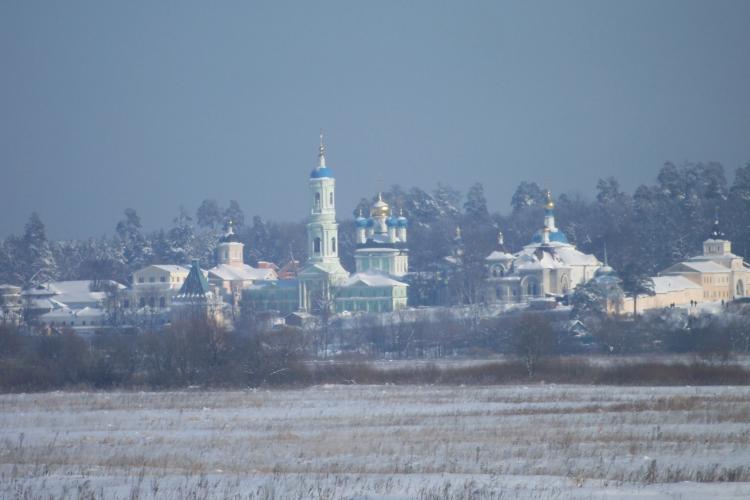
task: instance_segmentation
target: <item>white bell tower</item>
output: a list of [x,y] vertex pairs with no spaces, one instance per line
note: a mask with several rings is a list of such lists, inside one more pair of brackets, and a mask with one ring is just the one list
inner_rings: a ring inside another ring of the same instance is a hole
[[335,180],[332,176],[332,171],[325,165],[325,148],[321,132],[319,151],[319,163],[317,168],[312,171],[309,181],[309,187],[311,198],[310,218],[308,224],[308,253],[310,262],[338,262],[338,225],[336,221],[335,200]]
[[331,289],[349,276],[348,272],[342,267],[338,257],[339,245],[335,206],[335,181],[332,170],[326,166],[323,136],[321,132],[318,165],[311,173],[309,179],[309,188],[311,199],[310,215],[307,227],[308,237],[308,261],[299,274],[300,285],[299,292],[299,306],[301,310],[314,311],[320,308],[321,302],[329,302],[332,296]]

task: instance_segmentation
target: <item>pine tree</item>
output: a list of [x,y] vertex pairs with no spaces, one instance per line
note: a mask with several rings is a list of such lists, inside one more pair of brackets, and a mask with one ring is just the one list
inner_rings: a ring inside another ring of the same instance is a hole
[[22,261],[24,265],[23,274],[23,282],[24,286],[31,286],[35,284],[46,282],[55,279],[57,275],[57,268],[49,241],[47,239],[44,225],[36,212],[33,212],[25,226],[23,238],[20,241],[22,253]]
[[192,222],[192,218],[188,213],[182,205],[178,214],[173,220],[173,225],[167,234],[167,239],[169,243],[169,263],[184,264],[189,263],[192,258],[197,257],[195,250],[195,234]]
[[150,244],[144,236],[140,218],[135,209],[129,208],[124,211],[125,218],[117,223],[116,230],[120,245],[120,251],[124,260],[128,272],[132,272],[149,264],[153,256],[153,250]]

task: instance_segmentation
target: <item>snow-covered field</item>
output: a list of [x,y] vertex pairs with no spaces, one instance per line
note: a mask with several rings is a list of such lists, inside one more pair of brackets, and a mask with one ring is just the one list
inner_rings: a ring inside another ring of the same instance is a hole
[[542,385],[538,386],[448,387],[424,386],[322,386],[299,390],[136,393],[50,393],[0,396],[0,498],[423,498],[428,499],[543,498],[750,498],[750,387],[599,387]]

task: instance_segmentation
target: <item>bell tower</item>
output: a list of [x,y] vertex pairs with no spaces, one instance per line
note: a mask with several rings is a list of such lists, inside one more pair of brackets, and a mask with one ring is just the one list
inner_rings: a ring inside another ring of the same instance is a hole
[[338,262],[338,225],[336,221],[335,200],[335,180],[332,175],[332,171],[326,166],[325,157],[325,148],[321,132],[317,167],[311,173],[309,181],[309,189],[311,197],[311,205],[308,226],[308,253],[310,262]]
[[308,240],[308,261],[298,276],[300,281],[299,296],[299,306],[301,310],[310,311],[319,310],[322,302],[328,304],[333,296],[332,288],[350,276],[339,261],[338,223],[336,222],[335,199],[335,181],[332,170],[326,165],[325,148],[321,132],[317,167],[313,169],[309,177],[310,213],[307,226]]

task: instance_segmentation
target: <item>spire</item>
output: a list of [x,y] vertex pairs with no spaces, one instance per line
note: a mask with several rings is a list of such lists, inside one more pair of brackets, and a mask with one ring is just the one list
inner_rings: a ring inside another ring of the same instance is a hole
[[320,136],[319,155],[318,153],[319,161],[319,168],[323,168],[326,166],[325,163],[325,153],[324,138],[323,131],[321,128],[320,132]]
[[193,258],[191,268],[180,289],[178,295],[184,298],[205,298],[210,292],[209,285],[199,266],[199,261]]
[[234,234],[233,226],[233,222],[230,218],[227,223],[227,227],[226,236],[229,236]]
[[717,205],[715,208],[715,212],[713,230],[712,235],[713,239],[719,239],[723,238],[724,234],[720,231],[719,214],[719,208]]
[[608,267],[608,262],[607,249],[606,242],[604,242],[604,266],[607,267]]
[[498,231],[497,240],[498,247],[499,249],[503,249],[504,245],[504,236],[502,232],[500,231]]
[[550,210],[554,208],[554,203],[552,198],[552,194],[550,190],[546,190],[546,203],[545,208]]
[[546,192],[546,198],[544,220],[543,228],[547,229],[552,232],[556,231],[555,223],[554,210],[555,205],[551,193],[548,189]]

